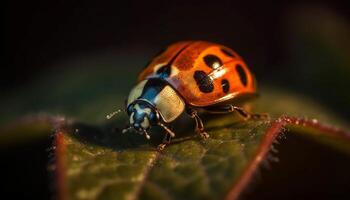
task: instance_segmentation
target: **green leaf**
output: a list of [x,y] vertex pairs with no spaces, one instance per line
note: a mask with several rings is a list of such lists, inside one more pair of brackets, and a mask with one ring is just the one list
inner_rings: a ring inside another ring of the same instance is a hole
[[[206,116],[205,121],[207,131],[210,135],[209,139],[203,140],[194,133],[191,123],[183,126],[183,121],[174,125],[173,129],[177,131],[179,136],[162,152],[157,152],[156,147],[161,141],[161,131],[154,132],[150,141],[135,133],[122,134],[120,130],[114,129],[121,121],[104,125],[88,125],[75,122],[63,124],[56,132],[59,139],[56,149],[58,149],[56,156],[60,182],[60,195],[74,199],[211,199],[237,198],[249,183],[258,167],[265,162],[265,158],[273,144],[283,134],[287,133],[286,129],[290,129],[294,132],[307,135],[317,140],[349,152],[350,134],[334,127],[322,125],[319,120],[339,125],[346,124],[308,99],[271,89],[262,90],[264,97],[255,102],[255,110],[269,113],[273,120],[254,120],[244,121],[233,115],[224,115]],[[289,114],[296,117],[277,117],[282,114]],[[311,119],[296,118],[310,115]],[[323,137],[312,137],[316,135]]]

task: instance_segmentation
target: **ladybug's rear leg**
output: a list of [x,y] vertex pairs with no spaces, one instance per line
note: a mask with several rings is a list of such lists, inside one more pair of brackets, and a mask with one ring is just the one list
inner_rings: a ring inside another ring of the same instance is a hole
[[209,134],[205,132],[203,123],[201,119],[196,111],[192,109],[188,109],[187,111],[191,118],[194,118],[196,123],[196,128],[198,131],[198,132],[203,139],[205,139],[209,138]]
[[245,119],[247,120],[252,119],[268,119],[269,117],[269,115],[265,113],[250,113],[246,111],[241,107],[234,106],[232,105],[228,105],[230,106],[230,110],[236,111],[239,114]]
[[269,117],[269,115],[264,113],[260,114],[256,113],[250,113],[246,111],[241,107],[239,107],[231,105],[222,105],[224,106],[206,107],[205,110],[212,113],[225,113],[236,112],[245,119],[247,120],[252,119],[268,119]]

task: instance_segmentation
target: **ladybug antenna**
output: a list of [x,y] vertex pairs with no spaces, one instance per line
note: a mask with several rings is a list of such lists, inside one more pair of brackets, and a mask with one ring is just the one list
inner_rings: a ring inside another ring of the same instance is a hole
[[117,114],[121,112],[121,109],[119,109],[115,111],[107,115],[106,114],[106,119],[110,119]]
[[168,133],[172,136],[170,137],[175,137],[175,133],[172,131],[167,127],[163,124],[161,123],[160,123],[159,124],[163,129],[167,131],[167,133]]

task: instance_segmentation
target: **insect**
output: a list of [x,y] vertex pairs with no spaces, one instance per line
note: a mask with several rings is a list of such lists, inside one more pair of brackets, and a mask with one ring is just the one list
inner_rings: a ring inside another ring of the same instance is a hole
[[[165,131],[165,136],[162,143],[157,147],[161,151],[171,140],[176,134],[166,126],[175,120],[184,112],[194,119],[196,124],[196,129],[202,138],[208,138],[209,136],[206,132],[202,121],[198,113],[201,111],[212,113],[225,113],[236,112],[247,119],[263,117],[263,114],[254,114],[246,112],[243,108],[236,106],[236,102],[242,99],[253,97],[257,94],[255,78],[241,57],[231,49],[219,44],[202,41],[183,41],[171,45],[153,59],[142,71],[139,75],[137,85],[131,90],[126,102],[125,110],[129,117],[129,123],[123,132],[133,129],[149,138],[150,138],[148,131],[153,126],[161,126]],[[112,117],[109,114],[107,118]]]

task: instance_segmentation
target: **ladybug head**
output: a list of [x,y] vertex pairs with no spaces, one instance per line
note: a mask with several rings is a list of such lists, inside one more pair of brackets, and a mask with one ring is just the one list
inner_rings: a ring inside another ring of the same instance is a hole
[[159,120],[159,114],[155,108],[149,103],[145,101],[141,101],[139,100],[134,103],[129,105],[127,109],[127,112],[130,118],[129,120],[130,126],[134,128],[137,132],[145,133],[148,139],[146,130],[147,131],[151,126],[156,125],[158,124]]

